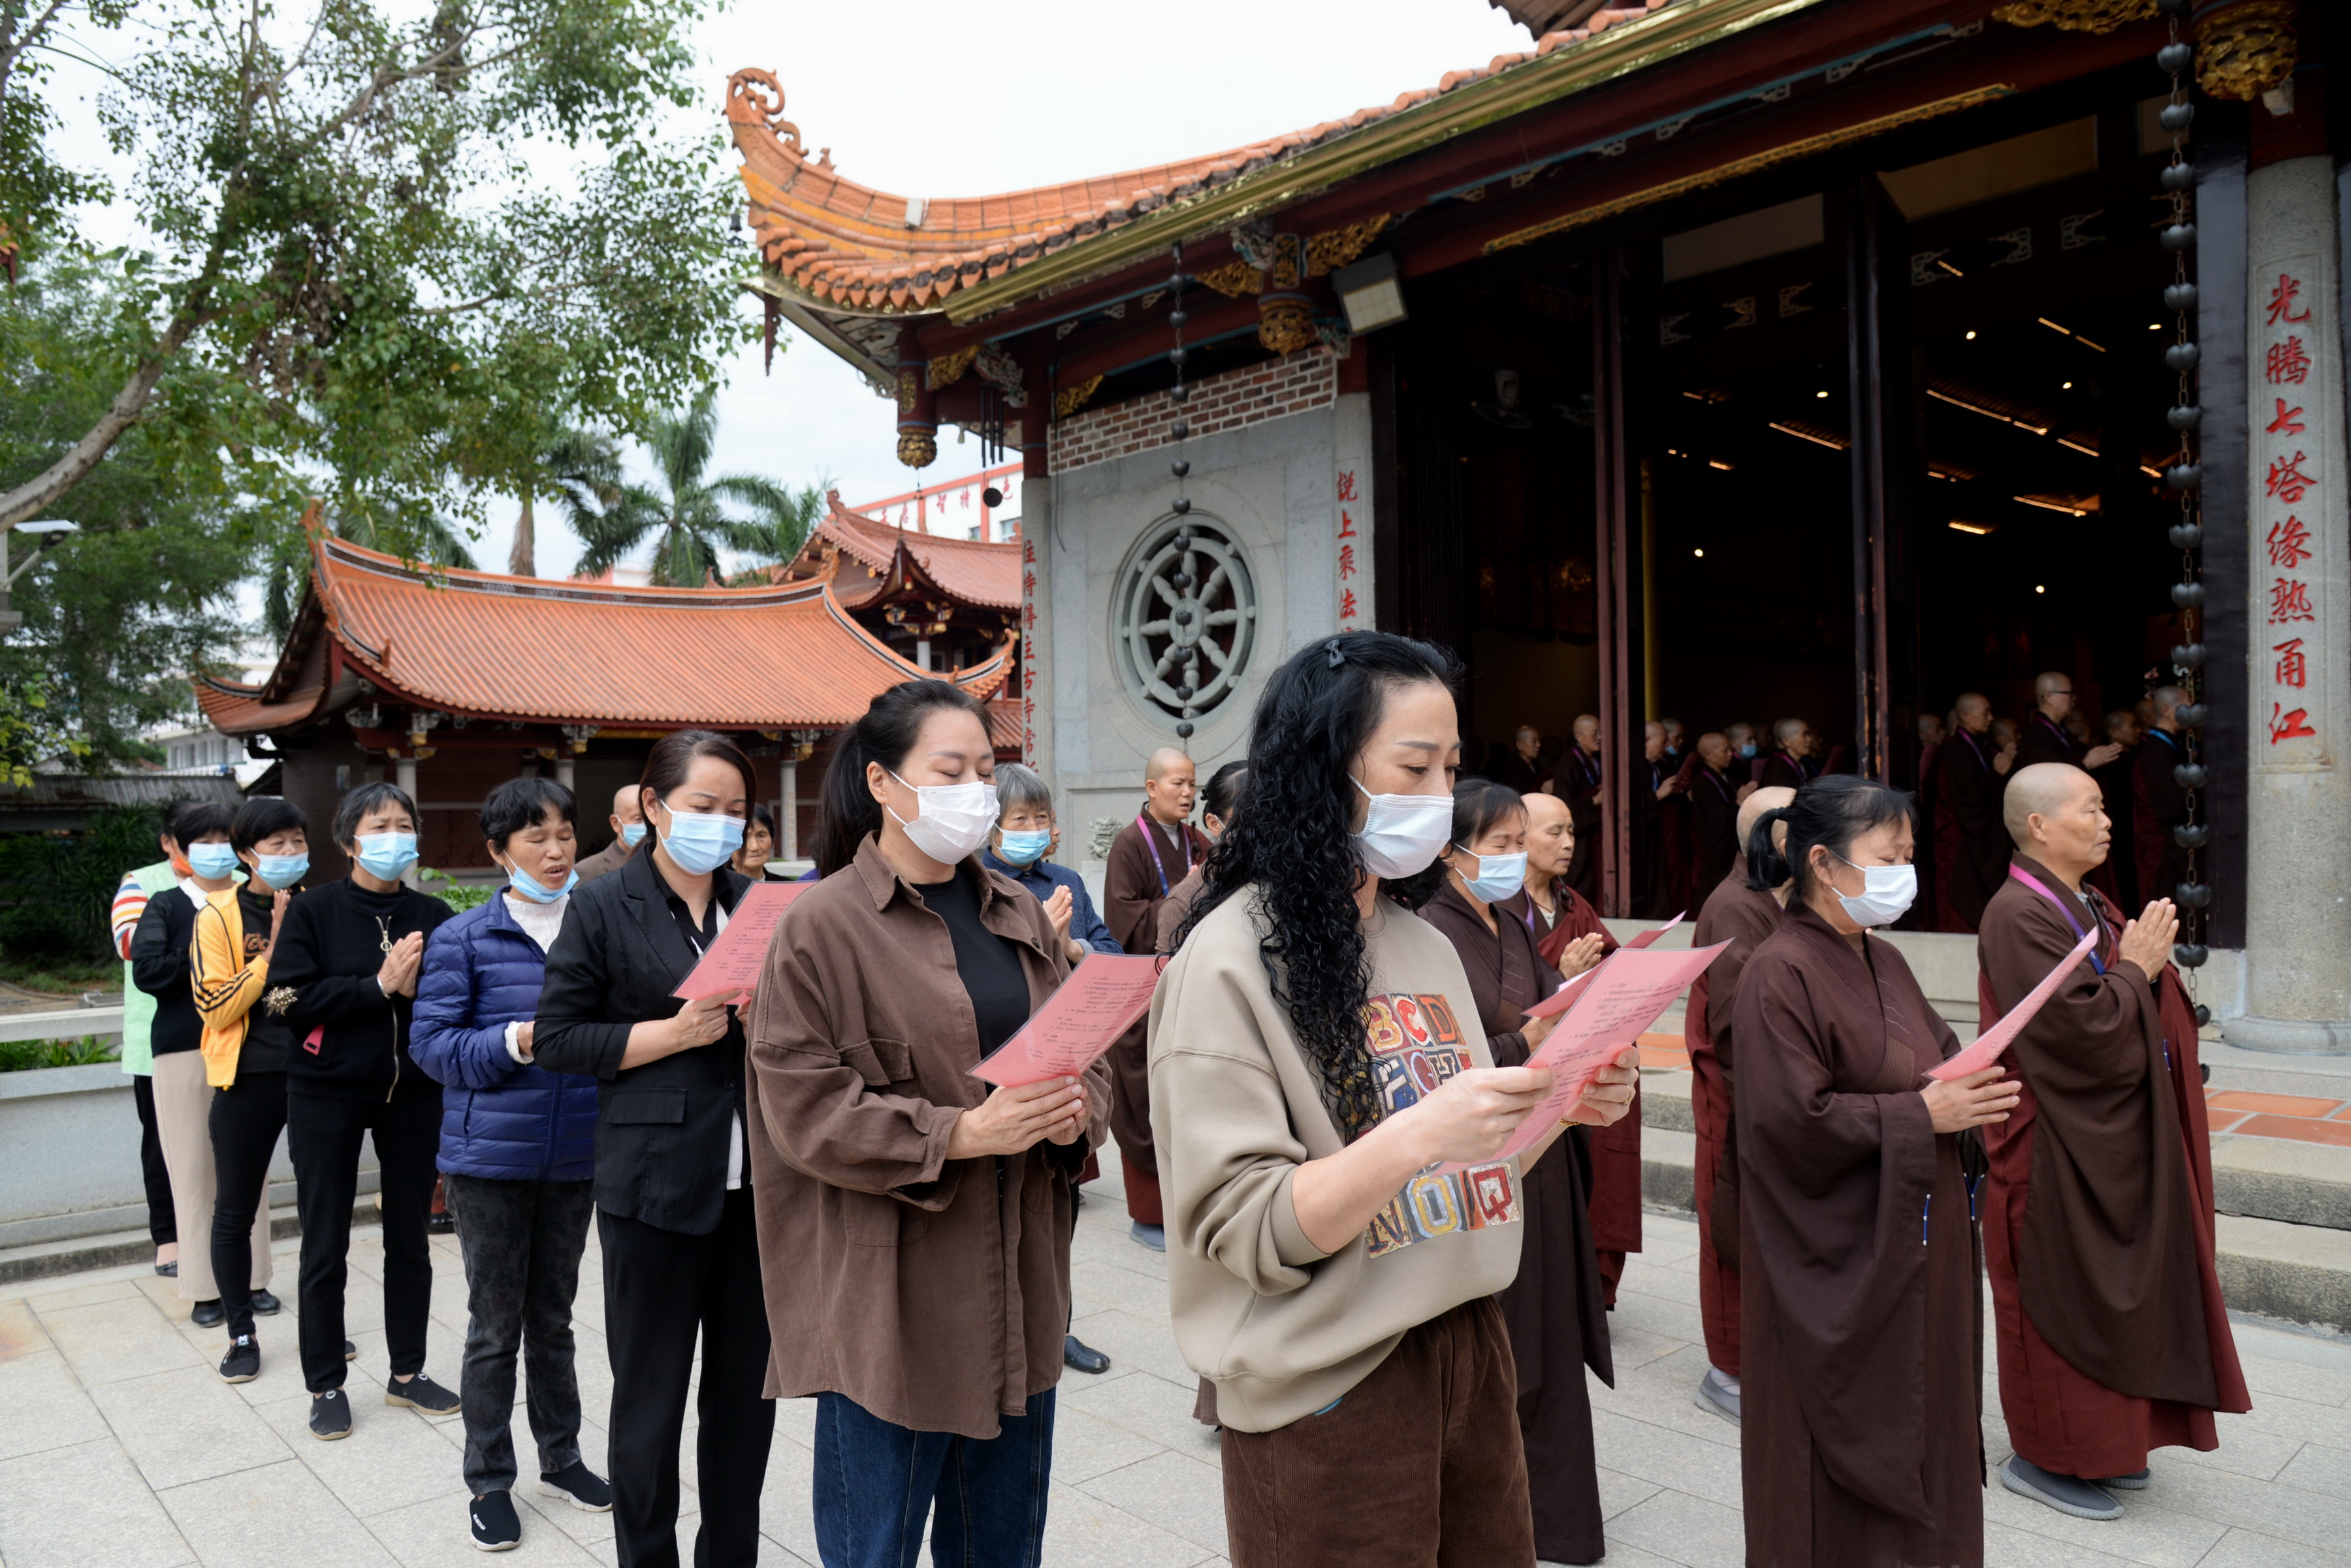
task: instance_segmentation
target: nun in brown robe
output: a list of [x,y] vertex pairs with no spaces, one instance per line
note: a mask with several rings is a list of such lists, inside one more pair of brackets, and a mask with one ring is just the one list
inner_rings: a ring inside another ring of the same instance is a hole
[[[2071,767],[2020,773],[2009,790],[2019,845],[2007,883],[1988,906],[1979,947],[1980,1018],[1987,1028],[2031,990],[2094,927],[2100,939],[2015,1040],[2009,1059],[2022,1088],[2019,1109],[2008,1123],[1986,1130],[1991,1177],[1982,1199],[2003,1408],[2016,1456],[2053,1477],[2142,1487],[2152,1447],[2218,1448],[2215,1410],[2244,1412],[2251,1405],[2217,1277],[2210,1144],[2192,1008],[2168,956],[2173,918],[2168,903],[2150,904],[2128,948],[2122,915],[2088,879],[2089,862],[2111,849],[2097,780]],[[2010,1487],[2038,1498],[2042,1479],[2027,1472]]]
[[1858,776],[1826,776],[1758,824],[1784,820],[1794,887],[1788,914],[1747,963],[1733,1009],[1738,1050],[1737,1134],[1741,1208],[1743,1470],[1747,1563],[1759,1568],[1976,1568],[1983,1562],[1980,1243],[1970,1205],[1981,1149],[1965,1131],[2006,1114],[2015,1097],[1996,1069],[1945,1085],[1923,1072],[1960,1048],[1896,949],[1865,932],[1896,919],[1915,894],[1912,812],[1907,798]]
[[[1598,1563],[1605,1549],[1585,1366],[1613,1386],[1613,1364],[1587,1207],[1588,1129],[1579,1126],[1521,1176],[1524,1239],[1517,1280],[1499,1296],[1518,1372],[1518,1410],[1527,1463],[1538,1557],[1546,1563]],[[1419,915],[1448,938],[1460,955],[1497,1066],[1521,1066],[1531,1053],[1523,1010],[1559,988],[1561,976],[1541,957],[1526,923],[1471,891],[1482,860],[1512,859],[1496,873],[1514,882],[1524,874],[1515,858],[1525,841],[1526,810],[1509,787],[1479,779],[1456,789],[1455,846],[1447,852],[1447,883]]]
[[[1497,909],[1519,918],[1535,936],[1541,959],[1569,978],[1589,965],[1569,968],[1563,961],[1568,946],[1589,936],[1600,939],[1594,963],[1619,947],[1590,901],[1566,882],[1563,870],[1575,845],[1573,820],[1557,799],[1534,795],[1524,799],[1530,816],[1530,871],[1524,891]],[[1626,1114],[1615,1124],[1589,1129],[1591,1225],[1604,1282],[1604,1305],[1613,1309],[1629,1253],[1642,1250],[1641,1099],[1638,1085]],[[1562,817],[1570,821],[1563,840],[1555,837]]]

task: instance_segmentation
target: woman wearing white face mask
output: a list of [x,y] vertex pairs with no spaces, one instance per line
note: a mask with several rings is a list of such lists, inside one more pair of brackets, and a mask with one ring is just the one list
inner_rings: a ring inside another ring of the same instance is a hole
[[[1498,1296],[1518,1370],[1518,1417],[1526,1453],[1538,1558],[1544,1562],[1580,1563],[1598,1562],[1605,1548],[1585,1366],[1614,1385],[1601,1273],[1590,1218],[1591,1154],[1586,1128],[1576,1127],[1564,1135],[1568,1146],[1523,1173],[1524,1243],[1517,1279]],[[1462,961],[1490,1050],[1499,1067],[1520,1066],[1544,1041],[1562,1014],[1528,1020],[1523,1013],[1562,983],[1560,975],[1541,957],[1535,932],[1512,912],[1525,873],[1530,811],[1516,790],[1489,780],[1472,779],[1456,788],[1445,885],[1419,914],[1449,939]]]
[[779,1397],[817,1396],[814,1531],[824,1568],[894,1568],[914,1560],[927,1517],[936,1562],[1015,1564],[1039,1562],[1050,1483],[1056,1387],[1063,1364],[1074,1182],[1107,1124],[1108,1067],[1019,1089],[991,1088],[970,1071],[1024,1024],[1069,972],[1066,945],[1044,906],[1018,883],[976,858],[998,821],[993,755],[981,705],[946,682],[915,679],[883,693],[838,741],[824,783],[818,860],[826,878],[791,905],[770,945],[751,1020],[762,1254],[776,1348],[770,1390]]
[[[1236,1568],[1391,1568],[1449,1562],[1532,1568],[1536,1556],[1511,1343],[1493,1297],[1520,1270],[1526,1170],[1546,1156],[1557,1129],[1509,1162],[1493,1158],[1551,1086],[1542,1070],[1494,1066],[1470,981],[1451,945],[1419,915],[1450,874],[1437,862],[1454,836],[1451,779],[1460,757],[1452,660],[1432,647],[1387,633],[1357,631],[1301,649],[1272,674],[1254,716],[1247,807],[1210,853],[1204,893],[1157,988],[1151,1023],[1149,1086],[1165,1196],[1172,1322],[1187,1364],[1217,1385],[1229,1557]],[[1628,1051],[1572,1110],[1573,1119],[1602,1121],[1624,1114],[1633,1074]]]
[[607,1340],[613,1377],[609,1456],[620,1563],[675,1563],[682,1429],[698,1329],[701,1354],[697,1455],[701,1526],[695,1559],[705,1568],[749,1568],[758,1555],[759,1500],[775,1417],[763,1386],[769,1350],[747,1155],[747,1083],[739,993],[683,1003],[672,994],[718,936],[750,883],[727,863],[739,846],[757,780],[748,757],[716,732],[686,730],[667,735],[651,749],[639,787],[647,845],[611,873],[576,889],[548,956],[530,1049],[537,1066],[601,1080],[592,1185],[604,1271]]
[[1923,1076],[1960,1045],[1924,997],[1898,950],[1867,934],[1897,919],[1915,896],[1914,815],[1907,797],[1855,776],[1826,776],[1803,786],[1789,807],[1763,814],[1749,840],[1751,862],[1772,860],[1771,830],[1783,821],[1794,891],[1778,929],[1757,946],[1740,978],[1733,1014],[1738,1050],[1737,1142],[1740,1170],[1742,1453],[1750,1561],[1832,1565],[1980,1564],[1983,1560],[1980,1406],[1981,1291],[1975,1189],[1985,1165],[1974,1128],[2005,1119],[2018,1096],[1998,1067],[1943,1083]]

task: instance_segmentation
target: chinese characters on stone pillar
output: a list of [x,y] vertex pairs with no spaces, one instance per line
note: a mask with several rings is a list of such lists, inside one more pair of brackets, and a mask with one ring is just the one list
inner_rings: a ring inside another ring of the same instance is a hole
[[1354,470],[1339,471],[1336,483],[1338,528],[1336,542],[1337,629],[1344,632],[1371,623],[1358,595],[1364,584],[1367,531],[1358,526],[1357,517],[1363,505]]
[[2333,652],[2326,646],[2330,629],[2320,618],[2326,596],[2312,591],[2343,564],[2324,559],[2335,476],[2324,473],[2314,427],[2324,428],[2318,402],[2329,380],[2316,371],[2312,351],[2327,341],[2321,314],[2324,299],[2309,284],[2318,270],[2304,257],[2257,273],[2255,408],[2268,413],[2252,420],[2251,469],[2254,481],[2256,643],[2252,664],[2256,768],[2325,766],[2326,739],[2320,729]]
[[1036,695],[1042,684],[1043,672],[1038,653],[1037,553],[1034,539],[1024,528],[1022,535],[1020,706],[1023,761],[1033,768],[1037,764]]

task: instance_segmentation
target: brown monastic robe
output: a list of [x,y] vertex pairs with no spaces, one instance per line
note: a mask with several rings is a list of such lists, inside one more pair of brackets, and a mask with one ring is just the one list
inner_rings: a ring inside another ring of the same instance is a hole
[[[1104,923],[1126,954],[1146,954],[1157,950],[1157,911],[1169,894],[1205,857],[1210,845],[1205,835],[1186,822],[1169,828],[1141,811],[1114,839],[1106,864],[1102,914]],[[1164,1222],[1149,1113],[1146,1026],[1139,1021],[1108,1053],[1113,1073],[1113,1131],[1122,1155],[1130,1217],[1138,1223],[1155,1226]],[[1157,853],[1144,835],[1144,822],[1154,830]]]
[[2011,1048],[2005,1062],[2022,1084],[2022,1099],[2008,1121],[1983,1130],[1992,1169],[1981,1204],[1999,1353],[2001,1397],[2016,1452],[2052,1472],[2095,1479],[2142,1470],[2151,1447],[2217,1448],[2214,1411],[2251,1408],[2217,1278],[2210,1143],[2192,1010],[2175,970],[2167,963],[2153,980],[2117,955],[2122,916],[2094,886],[2077,895],[2039,862],[2019,852],[2011,879],[1990,903],[1979,944],[1980,1018],[1987,1029],[2025,995],[2095,924],[2104,971],[2082,959]]
[[2112,874],[2113,887],[2102,886],[2126,913],[2139,910],[2149,898],[2142,895],[2136,861],[2136,750],[2126,750],[2121,757],[2090,771],[2101,788],[2103,807],[2110,819],[2112,851],[2103,869]]
[[1689,773],[1688,797],[1693,821],[1698,883],[1702,894],[1708,896],[1729,873],[1744,849],[1737,841],[1738,790],[1744,781],[1700,764]]
[[2187,880],[2188,851],[2174,841],[2171,830],[2187,820],[2187,791],[2173,777],[2173,768],[2189,761],[2183,734],[2150,727],[2142,742],[2136,762],[2133,837],[2139,893],[2143,902],[2175,896],[2175,886]]
[[1554,792],[1568,805],[1575,842],[1565,877],[1566,883],[1587,900],[1597,896],[1604,853],[1602,793],[1604,779],[1601,758],[1572,742],[1562,755],[1554,778]]
[[[1588,1128],[1577,1127],[1523,1175],[1520,1190],[1526,1228],[1517,1280],[1499,1296],[1518,1369],[1518,1408],[1531,1487],[1538,1558],[1573,1563],[1597,1562],[1605,1551],[1585,1365],[1613,1387],[1613,1369],[1600,1274],[1587,1214]],[[1478,909],[1449,881],[1419,915],[1448,938],[1460,955],[1497,1066],[1521,1065],[1531,1054],[1523,1033],[1523,1010],[1557,988],[1561,977],[1538,954],[1532,931],[1503,905],[1495,905],[1496,929],[1489,931]]]
[[1993,767],[1994,751],[1988,738],[1961,727],[1939,748],[1935,830],[1936,892],[1938,902],[1936,929],[1952,934],[1976,931],[1985,905],[2001,883],[2011,845],[2001,816],[2006,778]]
[[1923,1071],[1959,1048],[1891,944],[1867,939],[1860,950],[1799,904],[1750,957],[1735,998],[1742,1290],[1742,1448],[1747,1562],[1761,1568],[1979,1568],[1983,1560],[1980,1255],[1959,1134],[1937,1135],[1920,1090]]
[[1761,788],[1800,789],[1813,776],[1807,771],[1801,761],[1782,749],[1765,754],[1759,778]]
[[1699,1280],[1702,1324],[1710,1365],[1727,1376],[1740,1376],[1740,1227],[1733,1088],[1733,1012],[1740,977],[1756,947],[1777,927],[1783,911],[1775,895],[1749,888],[1747,859],[1740,854],[1729,875],[1709,894],[1693,932],[1693,946],[1702,947],[1726,941],[1729,945],[1692,986],[1685,1009],[1685,1038],[1693,1073],[1691,1094],[1696,1133],[1694,1201],[1700,1230]]
[[[1627,1115],[1612,1126],[1590,1128],[1592,1175],[1589,1193],[1592,1227],[1597,1257],[1605,1281],[1604,1304],[1613,1308],[1628,1254],[1642,1250],[1641,1099],[1637,1084]],[[1535,935],[1542,960],[1556,969],[1565,946],[1587,935],[1600,935],[1604,957],[1619,947],[1591,904],[1568,886],[1553,883],[1554,919],[1548,919],[1523,891],[1494,907],[1519,919]]]

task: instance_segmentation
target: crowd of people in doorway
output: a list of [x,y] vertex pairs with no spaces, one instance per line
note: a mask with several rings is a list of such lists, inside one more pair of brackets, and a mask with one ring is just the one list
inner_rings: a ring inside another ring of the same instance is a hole
[[[775,838],[748,756],[716,732],[671,733],[611,806],[611,847],[582,860],[571,792],[538,776],[501,784],[478,810],[500,890],[463,915],[413,889],[418,807],[389,783],[351,789],[328,828],[350,872],[313,883],[305,816],[282,800],[181,807],[117,901],[162,1170],[178,1222],[178,1293],[224,1335],[223,1378],[262,1376],[260,1318],[272,1315],[266,1173],[285,1133],[301,1224],[298,1348],[317,1438],[352,1435],[343,1306],[362,1133],[378,1156],[389,1404],[463,1416],[469,1531],[486,1551],[518,1543],[517,1367],[542,1493],[613,1514],[622,1564],[674,1564],[691,1397],[701,1568],[754,1563],[777,1398],[816,1400],[812,1520],[826,1568],[949,1564],[1041,1561],[1059,1381],[1109,1363],[1071,1333],[1071,1241],[1081,1190],[1115,1135],[1133,1245],[1165,1253],[1171,1325],[1221,1447],[1228,1555],[1238,1568],[1598,1562],[1605,1548],[1587,1373],[1613,1381],[1608,1316],[1639,1234],[1638,1052],[1618,1052],[1518,1155],[1496,1157],[1551,1095],[1549,996],[1617,950],[1585,889],[1603,799],[1596,721],[1541,773],[1539,736],[1465,769],[1449,655],[1404,637],[1358,631],[1298,651],[1270,677],[1242,757],[1201,778],[1182,750],[1155,753],[1095,901],[1066,864],[1047,780],[994,755],[982,706],[949,684],[918,678],[882,694],[833,746],[808,886],[782,912],[753,986],[688,1000],[676,994],[768,868]],[[1796,721],[1701,736],[1686,767],[1666,720],[1648,727],[1651,801],[1690,776],[1720,796],[1728,856],[1698,862],[1697,943],[1723,948],[1687,997],[1708,1369],[1692,1396],[1741,1430],[1750,1562],[1880,1564],[1982,1562],[1979,1268],[1991,1274],[2012,1490],[2074,1516],[2112,1519],[2160,1445],[2216,1446],[2212,1412],[2247,1407],[2213,1269],[2209,1155],[2168,902],[2127,918],[2098,882],[2115,835],[2095,753],[1997,766],[2008,860],[1980,912],[1986,1026],[2089,943],[2005,1061],[1942,1080],[1928,1074],[1961,1049],[1880,930],[1917,907],[1927,830],[1910,796],[1837,770]],[[1149,1015],[1078,1074],[998,1089],[973,1075],[1080,966],[1114,953],[1162,956]],[[454,1394],[425,1372],[435,1180],[455,1221],[470,1316]],[[612,1381],[606,1477],[590,1467],[571,1321],[592,1222]]]

